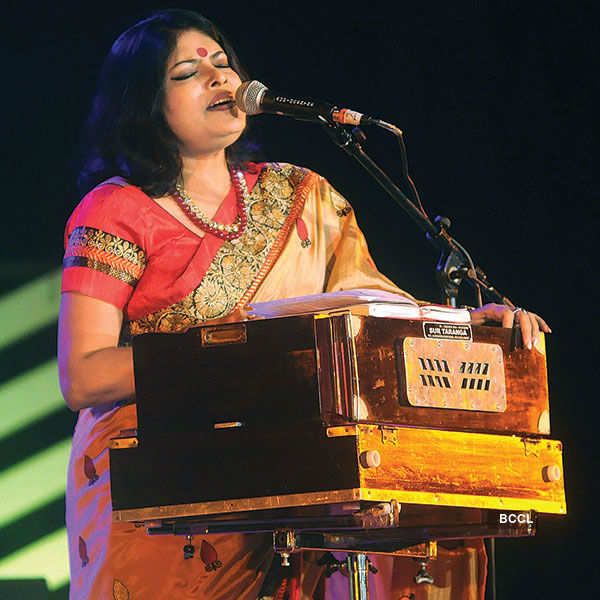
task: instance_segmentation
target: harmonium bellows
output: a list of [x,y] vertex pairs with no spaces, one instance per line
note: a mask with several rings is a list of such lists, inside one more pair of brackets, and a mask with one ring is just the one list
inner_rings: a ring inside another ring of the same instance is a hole
[[138,434],[113,441],[111,452],[111,480],[115,520],[142,520],[166,516],[184,516],[357,501],[393,501],[408,505],[566,513],[561,442],[551,440],[544,336],[540,336],[532,350],[523,349],[513,330],[466,324],[375,317],[355,309],[198,327],[181,334],[146,334],[133,339],[137,397]]

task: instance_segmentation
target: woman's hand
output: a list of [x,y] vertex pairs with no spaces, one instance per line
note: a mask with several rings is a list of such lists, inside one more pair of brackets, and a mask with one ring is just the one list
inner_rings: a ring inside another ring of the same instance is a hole
[[482,307],[471,311],[472,325],[481,325],[487,322],[492,322],[501,323],[503,327],[510,328],[520,326],[524,346],[531,349],[537,340],[540,332],[551,333],[551,330],[544,320],[536,314],[520,308],[513,309],[505,305],[493,304],[487,304]]

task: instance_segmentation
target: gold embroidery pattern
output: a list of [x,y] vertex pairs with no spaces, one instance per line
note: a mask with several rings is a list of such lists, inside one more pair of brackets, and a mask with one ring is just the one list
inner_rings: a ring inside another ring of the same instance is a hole
[[130,600],[130,594],[128,589],[119,579],[113,579],[113,600]]
[[70,234],[63,264],[64,268],[76,266],[81,266],[90,268],[112,276],[132,286],[136,285],[144,270],[146,262],[145,252],[138,246],[127,240],[94,228],[81,226],[74,229]]
[[302,207],[309,188],[308,183],[314,179],[306,170],[290,165],[271,164],[263,170],[251,194],[248,223],[244,234],[236,240],[225,242],[217,253],[199,286],[184,298],[175,304],[130,323],[130,334],[135,335],[148,332],[172,333],[180,331],[208,320],[223,317],[252,296],[270,269],[286,241],[289,229]]
[[302,179],[298,178],[298,183],[295,192],[295,200],[293,204],[289,215],[277,237],[265,262],[261,268],[257,276],[252,282],[245,293],[236,305],[236,308],[242,307],[251,299],[280,254],[287,240],[289,231],[295,221],[301,215],[307,196],[312,188],[312,184],[317,180],[318,176],[314,173],[307,172],[296,167],[290,167],[303,175]]

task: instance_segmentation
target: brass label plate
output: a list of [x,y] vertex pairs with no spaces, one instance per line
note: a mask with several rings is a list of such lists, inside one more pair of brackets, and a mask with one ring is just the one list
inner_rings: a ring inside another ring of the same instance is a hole
[[423,322],[423,332],[425,338],[436,339],[473,340],[471,324],[436,322]]
[[247,333],[246,324],[241,323],[204,327],[200,328],[202,346],[218,346],[230,344],[236,344],[247,343]]
[[469,341],[430,339],[408,337],[403,340],[403,352],[406,381],[406,398],[410,405],[418,407],[428,407],[490,412],[504,412],[506,408],[506,388],[502,347],[496,344],[488,344]]
[[117,437],[109,440],[108,447],[112,449],[134,448],[138,447],[138,437]]

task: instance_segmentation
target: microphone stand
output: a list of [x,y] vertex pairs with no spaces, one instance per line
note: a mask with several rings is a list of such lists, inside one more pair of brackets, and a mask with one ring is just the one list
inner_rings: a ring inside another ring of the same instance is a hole
[[[425,233],[426,237],[441,253],[436,269],[436,278],[441,288],[445,304],[456,307],[459,288],[462,281],[466,281],[477,290],[478,305],[483,306],[481,292],[493,301],[515,308],[514,304],[491,284],[482,270],[475,265],[467,250],[448,233],[451,223],[448,218],[438,216],[432,224],[429,219],[394,183],[389,177],[363,150],[361,144],[366,140],[366,136],[360,128],[356,127],[350,132],[339,124],[323,118],[322,123],[327,133],[335,144],[359,162],[367,171]],[[487,537],[484,541],[489,565],[485,595],[486,600],[496,600],[496,576],[495,539]],[[382,122],[383,127],[397,134],[398,129]]]
[[[451,223],[448,218],[437,217],[433,224],[395,184],[390,178],[364,151],[361,145],[366,139],[364,132],[357,127],[349,131],[341,125],[323,118],[322,123],[327,133],[335,144],[359,162],[367,171],[425,233],[427,238],[441,253],[436,269],[436,277],[441,288],[446,305],[455,306],[460,284],[465,280],[477,290],[479,307],[482,305],[481,290],[492,301],[514,308],[515,306],[510,300],[493,286],[483,271],[475,265],[466,249],[447,233]],[[392,126],[383,126],[387,129],[397,129]]]

